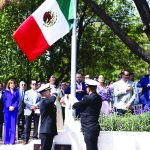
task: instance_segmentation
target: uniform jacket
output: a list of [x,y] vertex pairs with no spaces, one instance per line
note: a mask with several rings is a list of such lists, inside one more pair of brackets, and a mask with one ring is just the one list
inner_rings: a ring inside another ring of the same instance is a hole
[[44,133],[54,135],[52,136],[57,135],[56,119],[56,107],[54,103],[55,103],[56,98],[55,96],[51,96],[50,99],[45,98],[41,98],[40,109],[41,116],[41,120],[40,133]]
[[[24,115],[28,115],[27,116],[31,115],[32,111],[31,106],[33,105],[33,101],[32,90],[29,90],[25,92],[24,100],[25,106]],[[36,104],[35,104],[39,109],[41,95],[39,94],[41,93],[37,93],[37,94]]]
[[85,132],[89,134],[90,134],[94,135],[93,134],[98,136],[99,135],[100,127],[98,119],[99,120],[100,111],[102,103],[102,99],[101,99],[100,95],[99,95],[96,93],[92,93],[89,95],[84,96],[82,100],[80,102],[76,102],[73,106],[73,108],[82,108],[82,111],[80,115],[81,119],[81,124],[83,133]]
[[18,112],[16,111],[18,111],[19,97],[19,93],[18,89],[15,88],[12,94],[10,90],[5,90],[4,93],[4,112],[9,112],[9,107],[12,106],[14,107],[14,111]]

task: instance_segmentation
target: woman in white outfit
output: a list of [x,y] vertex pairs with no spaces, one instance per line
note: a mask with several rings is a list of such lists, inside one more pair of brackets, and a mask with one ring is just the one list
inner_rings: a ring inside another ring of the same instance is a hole
[[53,75],[54,74],[50,75],[49,79],[50,87],[52,87],[56,88],[57,92],[57,96],[58,95],[56,99],[55,103],[57,110],[56,114],[57,112],[57,130],[60,131],[58,130],[63,130],[63,122],[62,111],[60,101],[59,101],[61,93],[59,92],[62,92],[58,89],[57,89],[55,84],[56,80],[55,76]]

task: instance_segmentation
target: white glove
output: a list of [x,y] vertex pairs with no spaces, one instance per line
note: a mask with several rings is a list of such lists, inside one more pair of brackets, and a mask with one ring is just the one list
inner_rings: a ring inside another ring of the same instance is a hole
[[51,95],[56,95],[56,97],[58,93],[57,92],[56,88],[52,88],[51,91]]
[[9,108],[9,111],[13,111],[14,109],[13,105],[12,107],[11,105]]

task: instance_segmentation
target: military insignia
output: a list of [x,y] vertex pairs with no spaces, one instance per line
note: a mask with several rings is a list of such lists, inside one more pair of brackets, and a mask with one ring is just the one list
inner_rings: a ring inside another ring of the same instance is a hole
[[48,11],[44,13],[43,17],[43,21],[44,23],[43,22],[44,26],[49,27],[53,26],[56,22],[58,17],[56,13],[51,11]]

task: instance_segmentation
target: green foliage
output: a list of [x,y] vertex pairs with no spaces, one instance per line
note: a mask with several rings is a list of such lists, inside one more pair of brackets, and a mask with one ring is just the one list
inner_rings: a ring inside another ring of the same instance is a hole
[[[0,54],[0,70],[1,68],[0,75],[0,81],[4,82],[8,82],[6,81],[11,78],[15,78],[18,82],[22,80],[26,81],[28,84],[31,79],[35,79],[39,81],[47,82],[48,80],[48,75],[56,71],[53,66],[55,66],[58,68],[57,66],[61,64],[58,60],[60,60],[60,57],[57,52],[55,53],[56,48],[51,47],[52,53],[54,49],[54,55],[53,53],[52,56],[47,55],[47,53],[44,54],[37,59],[32,63],[29,63],[27,59],[15,42],[12,37],[12,35],[14,32],[23,21],[42,3],[38,0],[34,1],[33,0],[29,1],[25,0],[18,3],[15,2],[7,5],[4,10],[4,11],[0,13],[0,45],[1,49]],[[63,53],[59,53],[60,56]],[[66,61],[64,59],[62,62]],[[57,54],[56,58],[55,55],[56,54]],[[49,59],[52,58],[53,60]]]
[[[128,48],[104,23],[98,18],[94,16],[84,30],[83,36],[80,43],[80,47],[78,53],[78,63],[80,67],[79,69],[83,71],[84,74],[91,74],[91,76],[98,76],[99,74],[103,74],[106,80],[117,80],[119,75],[120,71],[125,69],[135,73],[135,76],[137,80],[144,74],[148,64],[143,61],[138,57],[131,53]],[[132,39],[133,39],[143,47],[146,43],[150,43],[144,34],[139,30],[142,24],[135,8],[131,1],[126,1],[116,0],[114,1],[107,0],[103,1],[99,1],[96,3],[100,3],[101,8],[103,8],[112,18],[114,20],[123,28],[125,32],[127,32]],[[89,21],[86,18],[85,21]]]
[[124,116],[113,115],[109,117],[107,116],[102,115],[100,119],[100,126],[102,131],[139,131],[144,132],[142,131],[150,132],[150,113],[144,113],[140,115],[135,115],[127,114]]
[[[48,75],[51,73],[55,73],[58,80],[70,81],[71,61],[71,31],[68,35],[61,39],[53,45],[42,55],[32,63],[29,63],[27,59],[12,38],[12,35],[17,28],[42,2],[41,0],[22,0],[18,2],[14,1],[13,3],[9,3],[1,13],[0,11],[0,63],[0,81],[5,82],[10,78],[15,78],[18,82],[21,80],[25,80],[28,84],[31,79],[35,79],[41,81],[48,81]],[[122,69],[127,69],[132,72],[134,72],[137,79],[139,79],[145,72],[146,68],[148,64],[143,61],[138,57],[131,53],[130,51],[110,29],[96,16],[90,11],[86,4],[79,0],[78,7],[78,25],[77,30],[78,40],[77,63],[77,71],[80,70],[84,74],[89,74],[93,77],[103,74],[106,80],[117,80],[118,75]],[[150,44],[145,35],[141,32],[142,24],[133,6],[133,2],[129,1],[115,0],[96,0],[97,4],[99,4],[130,36],[142,46],[148,50],[149,50],[149,44]]]

